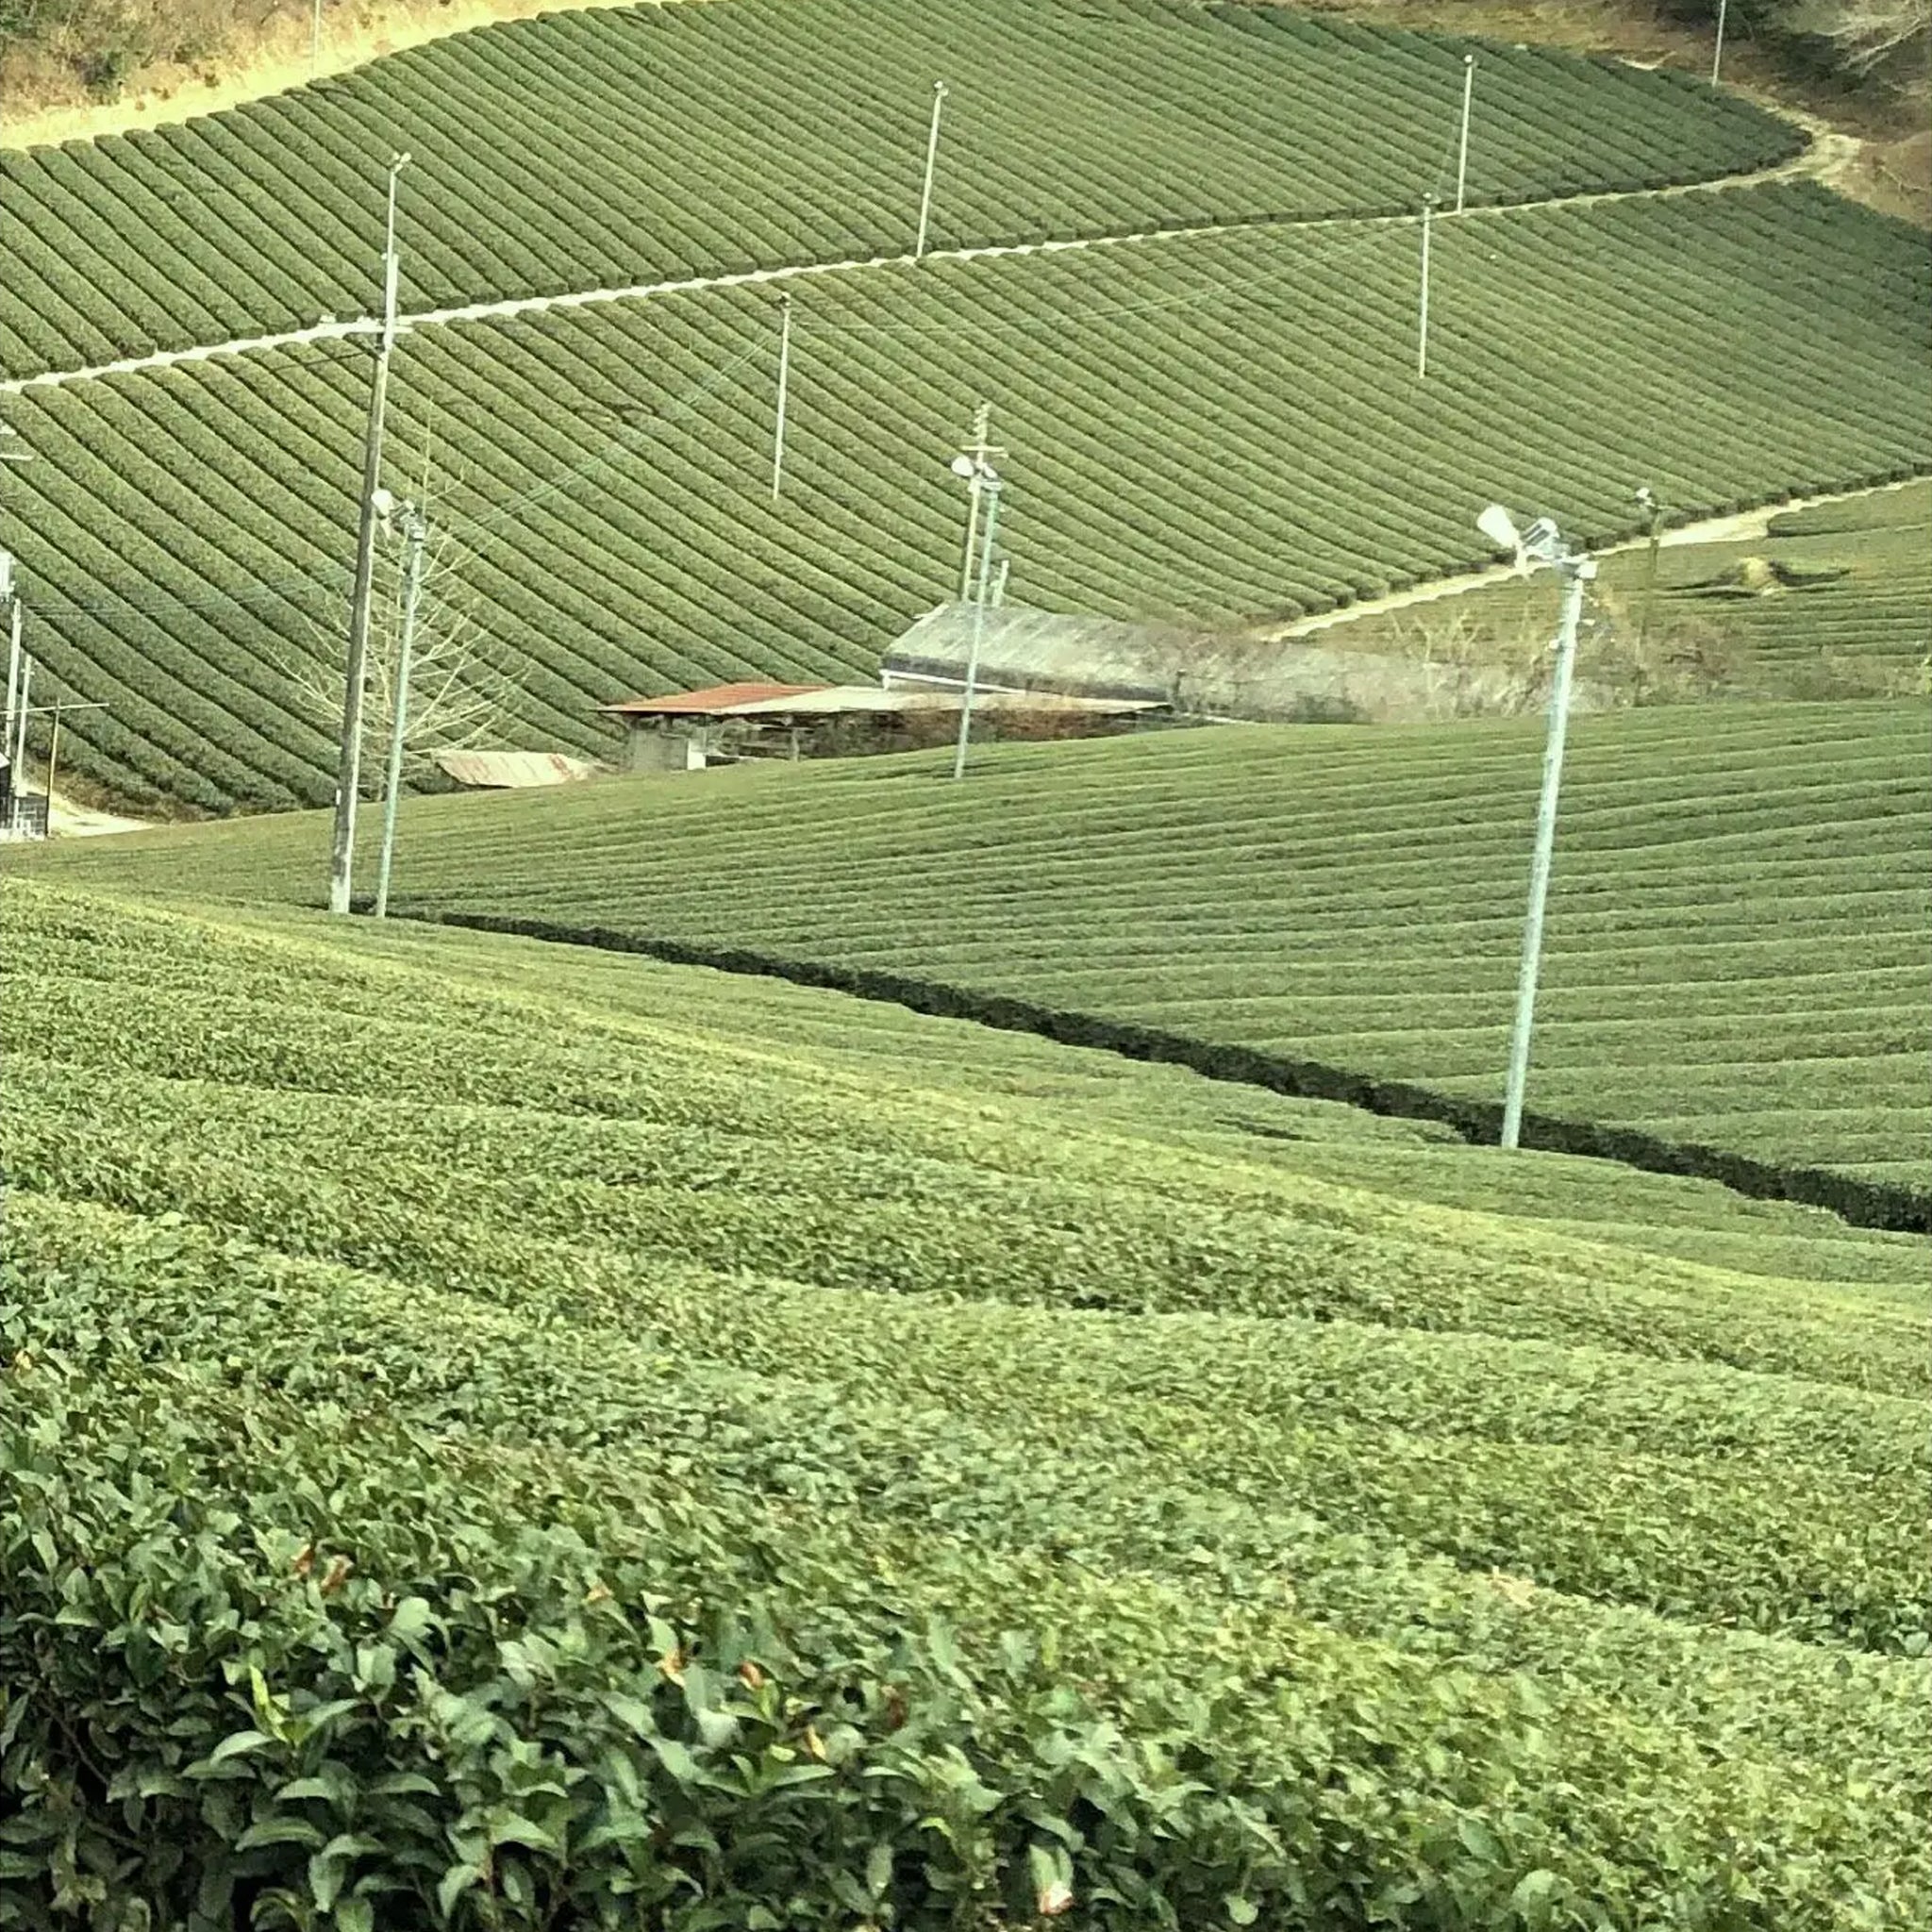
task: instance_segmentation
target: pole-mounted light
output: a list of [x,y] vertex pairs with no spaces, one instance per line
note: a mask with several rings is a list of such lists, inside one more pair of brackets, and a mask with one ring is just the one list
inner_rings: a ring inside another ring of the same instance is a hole
[[1563,579],[1563,599],[1544,754],[1536,838],[1524,926],[1500,1145],[1508,1150],[1519,1144],[1572,684],[1585,584],[1596,575],[1596,562],[1585,554],[1571,552],[1553,519],[1540,516],[1523,532],[1507,508],[1492,503],[1477,517],[1477,528],[1497,550],[1510,552],[1522,575],[1540,566],[1557,569]]

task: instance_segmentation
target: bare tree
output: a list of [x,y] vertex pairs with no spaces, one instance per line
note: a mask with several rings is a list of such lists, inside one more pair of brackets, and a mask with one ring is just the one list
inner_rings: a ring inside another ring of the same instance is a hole
[[[461,572],[467,556],[453,533],[432,523],[425,555],[411,657],[404,743],[405,775],[419,774],[442,752],[476,748],[501,740],[513,711],[515,689],[481,623]],[[403,543],[397,537],[378,546],[372,600],[363,729],[378,755],[364,761],[372,790],[380,789],[384,758],[396,712],[405,599]],[[308,620],[313,647],[280,665],[291,687],[293,708],[332,737],[339,728],[342,706],[341,641],[347,629],[348,598],[345,592],[325,617]]]

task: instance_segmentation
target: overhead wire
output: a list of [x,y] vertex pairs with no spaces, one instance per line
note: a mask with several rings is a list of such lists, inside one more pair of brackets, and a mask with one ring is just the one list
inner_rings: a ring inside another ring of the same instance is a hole
[[[1137,299],[1050,308],[999,322],[964,314],[933,322],[813,322],[816,333],[917,339],[971,330],[976,336],[1021,335],[1130,315],[1197,307],[1243,295],[1311,266],[1325,271],[1384,242],[1391,230],[1419,219],[1416,214],[1388,212],[1370,215],[1233,224],[1116,240],[1101,239],[1051,251],[1069,254],[1101,253],[1158,236],[1226,237],[1253,228],[1275,237],[1328,235],[1365,223],[1370,232],[1351,237],[1312,262],[1291,260],[1247,276],[1206,276],[1199,285]],[[469,546],[472,557],[484,554],[511,521],[621,461],[693,410],[766,347],[754,341],[654,411],[647,422],[613,434],[586,457],[480,515],[460,518],[485,541]],[[351,577],[347,565],[336,565],[197,596],[158,589],[90,598],[36,595],[31,601],[37,612],[83,616],[111,613],[145,616],[235,608],[288,599]],[[1457,142],[1453,133],[1442,151],[1428,199],[1436,200],[1446,183]],[[359,338],[336,337],[294,346],[324,353],[358,345]],[[1016,258],[960,251],[952,258],[960,266]],[[784,278],[808,284],[813,275]]]

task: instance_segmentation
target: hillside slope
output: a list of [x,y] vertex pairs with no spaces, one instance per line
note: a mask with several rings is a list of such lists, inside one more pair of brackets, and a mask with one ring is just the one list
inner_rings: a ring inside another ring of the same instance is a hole
[[[992,747],[958,788],[931,757],[603,784],[547,795],[421,801],[406,809],[395,891],[400,909],[634,937],[882,975],[885,990],[920,983],[1420,1086],[1472,1107],[1500,1100],[1541,736],[1537,720],[1411,728],[1205,729],[1083,745]],[[1684,708],[1577,719],[1568,765],[1530,1099],[1536,1113],[1926,1193],[1928,1068],[1927,707],[1897,703]],[[31,860],[56,877],[160,891],[313,903],[325,882],[325,826],[304,817],[108,840]]]
[[[708,5],[567,13],[478,29],[186,125],[0,157],[14,232],[0,308],[0,373],[14,376],[373,311],[379,304],[384,170],[406,151],[403,291],[409,309],[911,249],[933,84],[951,88],[931,236],[941,246],[1224,221],[1413,209],[1452,179],[1464,43],[1244,7],[1218,8],[1165,0],[711,0]],[[1742,101],[1604,59],[1483,46],[1483,112],[1470,158],[1474,199],[1498,202],[1742,173],[1795,154],[1804,140],[1790,125]]]
[[[1805,508],[1721,520],[1721,525],[1752,525],[1690,541],[1691,530],[1670,529],[1658,553],[1654,593],[1645,546],[1640,543],[1607,556],[1590,593],[1576,669],[1587,683],[1618,694],[1810,699],[1925,691],[1932,670],[1932,483],[1921,481]],[[1557,585],[1546,576],[1506,582],[1323,624],[1313,641],[1324,649],[1358,649],[1506,667],[1530,685],[1557,623]]]
[[[1475,215],[1437,225],[1430,376],[1414,378],[1415,228],[1253,229],[1119,248],[850,272],[794,284],[787,489],[770,494],[777,314],[770,289],[743,287],[417,333],[399,354],[391,402],[393,488],[420,490],[426,457],[451,590],[474,605],[500,684],[505,741],[586,752],[609,747],[594,708],[627,695],[742,677],[866,678],[902,628],[957,588],[964,502],[944,466],[981,398],[992,398],[1009,486],[1004,521],[1015,596],[1043,608],[1229,621],[1291,617],[1489,560],[1474,517],[1491,497],[1557,514],[1572,537],[1606,539],[1635,527],[1634,483],[1645,478],[1685,514],[1876,480],[1932,465],[1932,387],[1924,352],[1932,268],[1914,238],[1804,183],[1679,200]],[[368,376],[361,345],[334,341],[22,393],[8,414],[36,458],[8,475],[9,543],[19,555],[43,693],[105,704],[67,721],[65,763],[127,802],[221,809],[324,803],[333,792],[334,673],[318,706],[303,678],[339,661]]]
[[475,939],[451,974],[425,934],[392,961],[321,927],[272,933],[15,886],[0,901],[8,962],[34,997],[8,997],[9,1235],[0,1441],[0,1671],[16,1693],[0,1788],[14,1804],[0,1903],[44,1914],[67,1857],[178,1924],[190,1900],[335,1901],[339,1924],[514,1927],[605,1921],[652,1898],[678,1932],[725,1903],[797,1924],[865,1910],[917,1930],[1069,1907],[1075,1925],[1239,1923],[1355,1928],[1422,1911],[1450,1932],[1504,1920],[1843,1931],[1912,1922],[1930,1901],[1916,1715],[1931,1687],[1917,1510],[1924,1446],[1924,1298],[1737,1275],[1307,1179],[1199,1124],[1142,1123],[774,1041],[754,1047],[707,1031],[721,982],[648,967],[659,1010],[646,1019],[569,975],[547,994],[487,987]]

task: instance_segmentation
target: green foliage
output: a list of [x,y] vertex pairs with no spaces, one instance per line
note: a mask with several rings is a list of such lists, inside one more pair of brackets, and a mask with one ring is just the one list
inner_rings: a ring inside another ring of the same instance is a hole
[[[858,272],[795,283],[790,432],[795,487],[771,504],[772,296],[746,287],[418,333],[399,354],[391,406],[398,465],[433,440],[464,584],[496,651],[519,664],[510,741],[595,753],[613,748],[594,708],[632,693],[758,675],[800,682],[871,677],[883,649],[957,580],[962,502],[941,461],[983,395],[1000,399],[1014,594],[1048,608],[1231,622],[1319,609],[1488,560],[1471,508],[1489,493],[1555,512],[1578,538],[1633,530],[1632,476],[1648,476],[1684,511],[1890,475],[1932,461],[1921,320],[1931,292],[1924,252],[1905,234],[1806,186],[1695,199],[1478,216],[1438,239],[1435,312],[1442,336],[1426,385],[1413,382],[1414,232],[1406,226],[1255,229],[1120,249]],[[332,343],[22,394],[11,416],[37,458],[9,475],[9,512],[48,687],[109,704],[69,721],[62,761],[123,796],[219,809],[326,802],[334,757],[284,666],[318,650],[316,625],[341,605],[368,381],[361,347]],[[1769,369],[1788,356],[1820,373],[1809,386],[1771,385],[1746,401],[1709,379],[1709,366]],[[1710,356],[1657,355],[1658,341],[1707,342]]]
[[644,964],[508,991],[527,949],[451,936],[238,930],[15,885],[7,891],[8,1031],[8,1268],[0,1327],[0,1925],[532,1927],[556,1925],[994,1927],[1060,1914],[1078,1926],[1886,1928],[1932,1902],[1923,1835],[1924,1300],[1734,1274],[1311,1179],[1253,1156],[1238,1134],[996,1092],[1043,1050],[980,1033],[947,1074],[868,1050],[874,1009],[786,995],[842,1049],[711,1033],[741,991]]
[[[415,156],[406,185],[405,298],[413,308],[906,251],[912,243],[932,81],[952,88],[932,235],[939,246],[1124,231],[1205,220],[1261,221],[1412,208],[1444,179],[1459,101],[1463,43],[1343,27],[1269,8],[1208,9],[1189,0],[1075,8],[1004,0],[720,0],[688,14],[654,6],[508,23],[409,49],[354,73],[174,126],[6,157],[7,204],[42,245],[14,249],[0,306],[0,366],[8,376],[370,311],[380,299],[381,170],[391,152]],[[1478,201],[1529,201],[1565,186],[1635,187],[1743,172],[1796,152],[1803,137],[1758,108],[1605,60],[1485,47],[1484,110],[1470,166]],[[103,87],[158,44],[146,29],[82,28]],[[119,232],[130,213],[142,226],[131,249]]]
[[[1217,728],[1080,745],[984,748],[966,786],[938,784],[934,758],[606,784],[541,798],[423,800],[405,816],[397,905],[420,915],[492,920],[684,946],[743,966],[871,975],[871,991],[1100,1044],[1147,1027],[1181,1041],[1192,1062],[1269,1078],[1239,1055],[1266,1055],[1314,1091],[1342,1094],[1398,1080],[1424,1090],[1384,1104],[1441,1114],[1500,1099],[1542,730],[1530,720],[1378,730]],[[1926,894],[1921,834],[1928,800],[1925,705],[1897,702],[1664,708],[1577,719],[1566,775],[1529,1096],[1534,1112],[1595,1131],[1630,1128],[1661,1142],[1795,1170],[1822,1169],[1924,1202],[1927,1170]],[[39,862],[62,877],[240,899],[313,901],[325,879],[325,828],[308,819],[194,829],[49,852]]]

